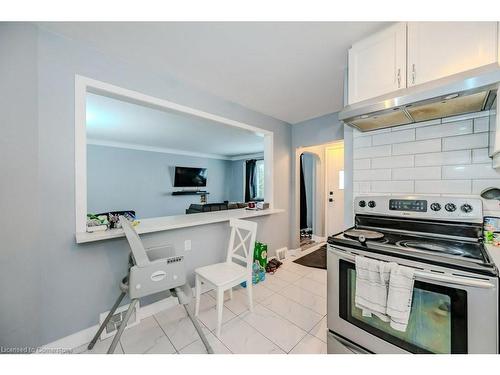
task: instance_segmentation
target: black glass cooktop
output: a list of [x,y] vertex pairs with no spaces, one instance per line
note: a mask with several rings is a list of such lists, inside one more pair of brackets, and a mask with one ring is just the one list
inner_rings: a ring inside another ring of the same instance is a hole
[[439,256],[453,257],[480,263],[487,262],[484,252],[484,245],[480,242],[466,241],[446,239],[432,236],[428,236],[420,234],[416,235],[395,233],[384,231],[377,231],[383,234],[382,238],[373,240],[371,239],[361,242],[353,238],[348,237],[341,233],[329,239],[330,243],[340,242],[341,243],[359,245],[368,248],[374,247],[381,248],[386,247],[395,248],[405,252],[418,254],[427,253]]

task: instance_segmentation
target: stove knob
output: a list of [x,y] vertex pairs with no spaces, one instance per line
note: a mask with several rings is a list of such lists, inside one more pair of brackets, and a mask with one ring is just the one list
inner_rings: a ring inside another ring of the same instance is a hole
[[373,208],[376,206],[375,200],[374,202],[373,200],[368,202],[368,207]]
[[441,205],[438,203],[432,203],[430,206],[431,210],[436,211],[440,211],[441,209]]
[[364,200],[360,200],[362,201],[359,201],[359,206],[362,207],[362,208],[366,206],[366,202]]
[[456,209],[456,205],[452,203],[447,203],[445,206],[446,211],[451,212],[455,211]]
[[473,209],[471,205],[467,204],[463,204],[461,207],[461,211],[465,213],[470,213]]

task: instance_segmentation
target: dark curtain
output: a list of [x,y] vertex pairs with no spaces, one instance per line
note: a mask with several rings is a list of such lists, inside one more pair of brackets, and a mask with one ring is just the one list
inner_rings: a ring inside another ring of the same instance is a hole
[[255,196],[256,189],[255,180],[255,174],[256,160],[247,160],[246,162],[245,191],[245,202],[248,202],[253,200]]
[[307,223],[307,201],[305,185],[303,166],[303,153],[300,157],[300,229],[308,228]]

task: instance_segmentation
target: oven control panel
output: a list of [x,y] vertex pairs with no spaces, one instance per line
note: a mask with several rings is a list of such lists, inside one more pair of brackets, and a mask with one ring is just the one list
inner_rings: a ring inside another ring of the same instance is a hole
[[389,210],[398,211],[406,211],[427,212],[427,201],[425,200],[398,199],[397,199],[389,199]]
[[481,199],[438,196],[359,196],[355,198],[354,207],[355,214],[366,214],[381,215],[397,217],[410,217],[427,219],[448,220],[452,221],[457,220],[478,223],[482,223],[483,217],[482,203]]

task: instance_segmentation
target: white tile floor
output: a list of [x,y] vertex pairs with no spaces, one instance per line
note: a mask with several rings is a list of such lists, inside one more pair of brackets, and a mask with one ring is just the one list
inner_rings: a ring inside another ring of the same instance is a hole
[[[216,353],[258,354],[262,353],[293,354],[326,354],[326,270],[305,267],[292,262],[298,257],[289,257],[274,275],[267,274],[265,281],[254,286],[254,313],[249,313],[247,305],[246,292],[244,288],[235,288],[232,301],[226,298],[223,314],[223,323],[221,337],[217,338],[214,334],[216,323],[215,296],[213,292],[203,293],[201,300],[199,319],[210,343]],[[203,345],[182,306],[176,306],[143,320],[136,326],[132,327],[124,332],[115,353],[187,353],[196,354],[207,353]],[[87,346],[83,346],[76,352],[93,353],[104,353],[110,345],[112,338],[97,343],[92,351],[84,351]],[[302,256],[312,251],[308,249],[301,254]]]

